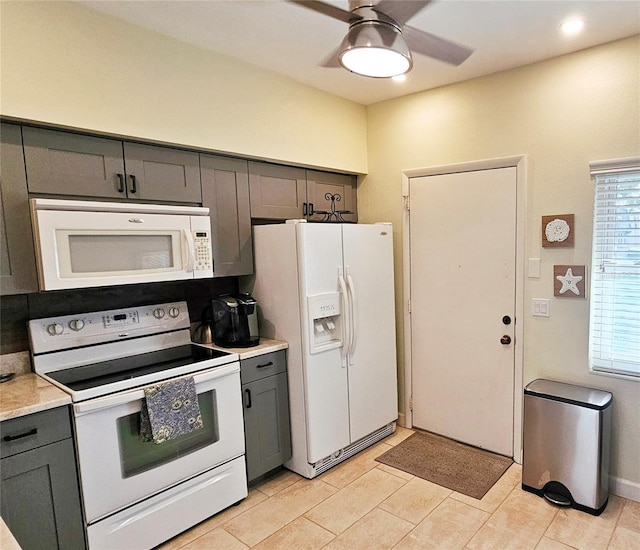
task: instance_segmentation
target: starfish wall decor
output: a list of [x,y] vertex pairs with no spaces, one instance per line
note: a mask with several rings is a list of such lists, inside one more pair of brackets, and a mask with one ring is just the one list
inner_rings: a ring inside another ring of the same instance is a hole
[[554,265],[554,296],[576,298],[585,298],[585,279],[586,267],[573,265]]

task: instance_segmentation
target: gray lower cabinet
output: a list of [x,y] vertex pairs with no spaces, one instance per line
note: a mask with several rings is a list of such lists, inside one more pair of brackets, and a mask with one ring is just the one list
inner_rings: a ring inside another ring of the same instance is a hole
[[247,475],[249,482],[284,464],[291,456],[291,444],[288,391],[286,368],[286,355],[284,350],[241,360],[241,371],[245,432]]
[[29,193],[64,195],[79,197],[189,203],[202,203],[198,152],[117,140],[110,138],[25,126],[23,130],[24,152]]
[[0,283],[0,295],[32,293],[38,290],[33,242],[29,208],[22,142],[21,127],[17,125],[2,123],[0,127]]
[[252,218],[272,220],[299,219],[306,219],[310,221],[334,221],[357,222],[357,197],[356,176],[323,172],[257,162],[249,162],[249,175]]
[[253,273],[253,261],[251,219],[249,197],[248,164],[246,160],[228,158],[212,155],[200,154],[200,166],[202,185],[202,205],[209,208],[212,228],[212,247],[214,251],[214,277],[246,275]]
[[1,444],[0,477],[0,514],[23,550],[56,549],[82,549],[86,547],[74,447],[72,438],[70,412],[68,406],[49,410],[1,422],[0,427]]

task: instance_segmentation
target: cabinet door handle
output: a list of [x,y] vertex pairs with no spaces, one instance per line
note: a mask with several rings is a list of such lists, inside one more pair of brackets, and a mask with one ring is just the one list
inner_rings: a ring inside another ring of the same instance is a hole
[[130,175],[132,185],[130,191],[130,192],[134,194],[137,193],[136,175]]
[[303,216],[307,216],[307,202],[303,203],[303,208],[302,210]]
[[20,434],[14,435],[7,435],[3,437],[3,440],[8,442],[16,440],[37,434],[37,428],[32,428],[32,429],[26,432]]
[[118,188],[118,192],[123,193],[125,192],[125,179],[123,174],[122,173],[118,173],[117,175],[119,182]]
[[314,214],[314,205],[313,203],[309,203],[309,216],[313,216]]
[[268,367],[273,365],[273,363],[274,362],[270,361],[264,364],[260,364],[255,367],[257,368],[263,368]]
[[246,396],[245,404],[246,408],[251,408],[252,406],[251,394],[250,389],[245,389],[245,398]]

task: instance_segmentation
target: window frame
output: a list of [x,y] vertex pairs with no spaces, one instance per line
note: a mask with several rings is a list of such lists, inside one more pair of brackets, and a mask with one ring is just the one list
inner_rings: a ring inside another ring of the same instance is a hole
[[[596,344],[607,343],[611,344],[614,338],[602,337],[602,327],[607,322],[601,323],[600,308],[596,308],[596,303],[601,304],[595,296],[600,296],[601,286],[607,284],[612,287],[630,273],[633,279],[636,275],[636,262],[627,265],[626,258],[618,258],[616,249],[613,260],[607,253],[617,248],[606,241],[617,236],[600,228],[606,216],[598,211],[598,207],[601,203],[600,186],[606,185],[603,179],[607,177],[612,178],[623,174],[638,173],[640,181],[640,157],[590,162],[590,172],[593,180],[594,198],[592,241],[592,271],[590,279],[590,301],[588,351],[590,373],[611,376],[640,382],[640,356],[637,360],[632,356],[631,362],[623,355],[611,350],[605,352],[602,347],[596,350]],[[615,290],[608,290],[609,296],[605,303],[612,303]],[[631,370],[616,368],[616,364],[631,365]],[[624,222],[616,211],[614,223]],[[635,296],[636,287],[632,286],[631,295]],[[607,247],[602,251],[598,244],[603,244]],[[611,269],[605,272],[607,261]],[[608,182],[616,185],[621,182]],[[637,272],[640,274],[640,265]],[[631,348],[632,355],[635,350]],[[637,284],[632,280],[632,285]],[[614,240],[613,245],[618,243]],[[616,206],[621,206],[616,202]]]

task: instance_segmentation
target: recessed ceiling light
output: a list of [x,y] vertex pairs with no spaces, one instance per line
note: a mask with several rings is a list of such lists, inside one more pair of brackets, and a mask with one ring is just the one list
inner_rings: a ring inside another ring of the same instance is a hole
[[565,21],[560,25],[562,32],[566,35],[572,36],[577,34],[581,32],[585,25],[584,20],[577,18],[573,18]]

